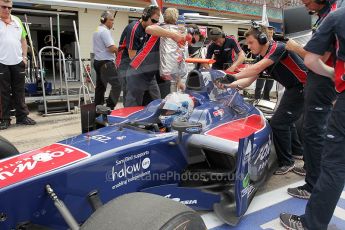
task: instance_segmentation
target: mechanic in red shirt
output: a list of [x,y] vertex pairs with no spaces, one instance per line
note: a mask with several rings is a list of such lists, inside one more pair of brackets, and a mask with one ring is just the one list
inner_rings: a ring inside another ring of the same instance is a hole
[[303,111],[304,100],[303,85],[305,83],[307,75],[307,70],[303,63],[302,59],[295,53],[286,51],[284,43],[273,41],[269,41],[263,27],[255,25],[248,30],[245,34],[246,40],[248,47],[254,55],[258,55],[255,64],[234,75],[234,81],[230,84],[224,85],[227,87],[238,88],[242,89],[252,84],[258,77],[258,75],[264,71],[272,78],[282,84],[286,89],[279,106],[277,109],[270,122],[273,133],[273,140],[277,154],[279,167],[275,172],[276,175],[286,174],[294,168],[294,161],[292,155],[292,148],[291,133],[292,127],[301,115]]
[[[340,8],[331,13],[325,19],[307,45],[308,52],[305,57],[305,64],[309,69],[318,74],[335,80],[335,90],[339,93],[335,104],[331,113],[325,137],[324,149],[322,153],[321,168],[320,174],[307,204],[304,216],[299,216],[283,213],[279,216],[283,226],[289,229],[303,230],[304,229],[327,229],[327,228],[342,192],[345,184],[345,122],[345,46],[345,23],[344,18],[345,12],[345,8]],[[323,56],[333,44],[336,44],[337,52],[335,69],[323,63]],[[322,77],[318,78],[322,81]]]

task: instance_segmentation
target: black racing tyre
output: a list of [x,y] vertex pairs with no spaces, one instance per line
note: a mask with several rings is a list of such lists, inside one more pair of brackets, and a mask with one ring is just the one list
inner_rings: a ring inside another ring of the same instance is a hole
[[6,139],[1,136],[0,137],[0,159],[2,159],[19,154],[19,152],[16,147],[12,144]]
[[126,229],[135,230],[180,230],[200,230],[207,229],[201,217],[192,209],[180,203],[161,196],[147,193],[136,193],[126,194],[110,201],[98,209],[91,215],[81,227],[81,230],[122,230]]

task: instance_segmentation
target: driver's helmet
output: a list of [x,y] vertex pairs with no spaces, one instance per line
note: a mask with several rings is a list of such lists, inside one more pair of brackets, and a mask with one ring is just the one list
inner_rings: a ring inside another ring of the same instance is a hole
[[166,97],[163,102],[164,106],[163,104],[161,115],[160,114],[159,118],[162,124],[166,127],[171,127],[173,121],[177,119],[183,119],[187,120],[190,116],[194,108],[194,103],[191,97],[187,94],[179,93],[175,92],[166,96]]

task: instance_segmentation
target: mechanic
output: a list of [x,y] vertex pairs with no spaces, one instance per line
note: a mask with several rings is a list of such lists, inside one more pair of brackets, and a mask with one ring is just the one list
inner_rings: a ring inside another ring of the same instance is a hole
[[10,126],[11,120],[10,116],[11,102],[11,93],[14,100],[14,106],[16,110],[15,117],[16,115],[16,124],[29,125],[35,125],[36,123],[34,120],[28,117],[29,111],[25,103],[25,68],[27,64],[27,51],[26,32],[21,21],[18,17],[11,15],[11,12],[13,4],[12,0],[0,0],[0,80],[0,130],[6,129]]
[[[264,77],[262,78],[257,79],[255,87],[255,99],[261,99],[262,89],[264,89],[262,99],[270,101],[270,92],[273,86],[274,81],[273,80],[263,79],[264,78],[266,77],[265,73],[262,77]],[[267,30],[268,40],[271,41],[273,40],[274,32],[274,27],[272,26],[267,26]]]
[[95,106],[104,104],[104,95],[108,82],[111,86],[111,94],[109,95],[114,104],[114,108],[118,101],[121,91],[121,85],[117,71],[115,65],[115,55],[118,51],[117,47],[116,47],[110,31],[112,29],[114,22],[114,15],[108,11],[104,11],[101,16],[100,19],[101,24],[97,28],[97,29],[93,34],[93,51],[95,55],[94,67],[96,74],[95,102]]
[[[149,91],[151,101],[157,99],[161,98],[159,89],[155,75],[159,72],[160,59],[159,55],[160,37],[165,37],[172,38],[176,42],[185,42],[185,36],[179,33],[166,30],[160,26],[154,25],[146,27],[145,42],[143,46],[136,54],[132,60],[126,74],[127,88],[126,107],[133,106],[138,106],[142,105],[145,91]],[[153,23],[157,23],[160,16],[160,9],[157,7],[143,13],[143,20],[146,21],[150,20]]]
[[[294,168],[294,161],[291,152],[291,128],[303,112],[304,97],[303,90],[303,85],[306,81],[307,71],[300,57],[292,52],[287,52],[284,43],[268,40],[267,35],[263,32],[261,27],[254,27],[250,28],[245,34],[246,40],[248,47],[254,55],[258,55],[256,63],[233,76],[235,81],[230,84],[226,84],[225,87],[229,87],[242,89],[252,84],[257,79],[259,74],[266,70],[269,76],[283,85],[286,90],[277,109],[270,122],[273,133],[273,140],[277,154],[279,167],[274,174],[279,175],[286,174]],[[223,87],[224,85],[218,85],[218,87]]]
[[142,15],[141,19],[132,22],[126,26],[121,35],[119,43],[119,47],[118,54],[116,58],[116,65],[118,69],[119,75],[122,82],[123,96],[123,104],[126,105],[126,73],[130,63],[131,59],[133,59],[139,49],[140,50],[142,48],[145,41],[145,28],[150,25],[158,22],[154,20],[148,20],[145,16],[148,12],[152,12],[159,9],[157,6],[152,5],[145,8]]
[[[308,52],[305,57],[305,63],[308,68],[319,75],[320,82],[324,80],[322,76],[328,77],[335,80],[335,90],[339,93],[330,117],[328,123],[323,151],[321,155],[322,158],[320,168],[320,173],[306,207],[305,215],[299,216],[283,213],[280,216],[280,220],[283,226],[290,229],[327,229],[327,228],[342,192],[345,184],[345,156],[344,152],[345,146],[345,127],[344,123],[345,115],[345,36],[345,23],[344,18],[345,12],[345,8],[343,7],[327,16],[305,48]],[[336,64],[334,69],[323,62],[323,56],[333,44],[337,44]]]
[[163,101],[163,105],[161,114],[160,114],[159,118],[164,128],[160,130],[168,132],[171,131],[171,126],[173,122],[174,121],[178,119],[183,120],[188,120],[192,113],[194,108],[194,103],[191,97],[187,94],[182,93],[178,92],[174,92],[168,95],[167,95]]
[[[213,69],[221,70],[225,70],[230,72],[234,72],[237,66],[243,63],[245,58],[245,54],[241,49],[239,44],[234,36],[227,36],[221,29],[217,28],[212,28],[209,33],[209,39],[213,41],[208,47],[207,52],[206,58],[211,59],[213,55],[216,61],[212,66]],[[235,60],[235,53],[238,55],[236,62]]]
[[[157,80],[162,98],[165,98],[171,91],[171,80],[175,81],[177,89],[184,90],[186,86],[181,82],[181,78],[187,75],[187,66],[185,60],[188,54],[187,45],[181,47],[173,40],[170,38],[161,37],[160,40],[160,78]],[[179,32],[178,26],[176,25],[179,14],[178,10],[175,8],[167,8],[164,13],[163,17],[165,22],[161,26],[165,29],[174,32]]]
[[[308,71],[307,81],[305,89],[305,106],[303,128],[304,150],[305,171],[306,175],[304,185],[293,188],[288,188],[288,194],[297,198],[308,199],[315,185],[320,173],[320,168],[321,154],[324,147],[327,123],[333,107],[333,103],[336,98],[336,93],[334,87],[334,82],[330,79],[315,73],[312,71]],[[319,18],[316,22],[313,28],[317,28],[328,14],[332,11],[336,9],[336,0],[327,1],[303,0],[303,2],[308,9],[313,12],[317,12]],[[287,43],[286,49],[290,50],[304,57],[309,47],[304,48],[294,41],[290,39]],[[333,54],[330,52],[326,52],[324,58],[325,62],[330,66],[334,65],[333,61],[334,59],[335,48],[333,48]],[[294,171],[303,171],[304,169],[295,167]]]

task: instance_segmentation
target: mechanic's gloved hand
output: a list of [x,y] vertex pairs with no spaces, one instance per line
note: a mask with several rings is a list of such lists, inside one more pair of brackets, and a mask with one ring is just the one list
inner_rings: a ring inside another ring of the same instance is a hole
[[228,85],[237,80],[233,75],[228,74],[223,77],[216,80],[215,83],[216,86],[221,89],[224,89],[229,87]]
[[238,79],[234,78],[236,77],[230,74],[226,74],[221,80],[220,82],[223,84],[230,84]]

